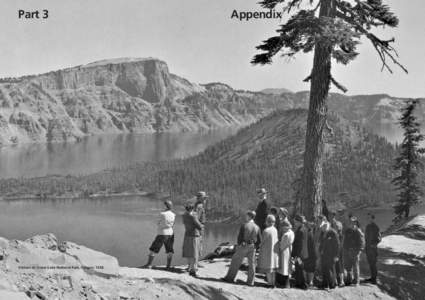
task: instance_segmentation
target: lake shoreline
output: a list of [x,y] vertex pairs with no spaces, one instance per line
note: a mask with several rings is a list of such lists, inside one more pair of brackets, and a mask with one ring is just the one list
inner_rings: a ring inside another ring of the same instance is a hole
[[[269,288],[265,285],[264,276],[257,274],[254,288],[247,287],[243,283],[246,279],[246,272],[240,270],[236,284],[224,283],[219,280],[226,272],[230,258],[219,258],[200,262],[199,277],[193,278],[187,274],[185,265],[177,265],[170,271],[161,266],[150,269],[143,269],[139,267],[122,267],[117,258],[81,244],[60,241],[52,234],[37,235],[23,241],[0,238],[0,251],[8,254],[1,258],[4,262],[0,267],[0,283],[3,287],[0,291],[0,298],[19,299],[39,298],[44,299],[56,299],[60,296],[69,299],[78,299],[83,293],[87,298],[116,299],[130,299],[143,295],[144,299],[192,299],[193,297],[201,299],[243,299],[252,300],[261,298],[276,299],[286,298],[327,300],[334,299],[356,299],[360,300],[371,299],[389,300],[400,299],[420,299],[424,282],[423,274],[425,257],[424,246],[425,240],[416,238],[411,235],[422,235],[425,229],[425,215],[418,215],[407,220],[397,229],[385,235],[379,245],[378,286],[362,282],[359,286],[345,287],[327,291],[314,288],[304,290],[293,288],[289,289]],[[363,254],[360,267],[362,279],[366,278],[369,271]]]

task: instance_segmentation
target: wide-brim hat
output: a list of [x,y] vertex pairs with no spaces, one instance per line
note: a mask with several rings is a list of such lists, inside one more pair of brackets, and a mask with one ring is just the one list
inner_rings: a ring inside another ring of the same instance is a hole
[[279,211],[282,215],[287,216],[289,215],[289,213],[287,209],[283,207],[281,207],[280,206]]

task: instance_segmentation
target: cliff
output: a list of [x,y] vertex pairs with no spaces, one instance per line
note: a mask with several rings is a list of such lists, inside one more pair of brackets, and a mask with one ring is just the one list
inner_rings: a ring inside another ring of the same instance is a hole
[[[225,274],[229,262],[225,259],[219,259],[213,262],[202,262],[203,267],[199,272],[199,278],[192,278],[184,271],[184,267],[176,267],[172,273],[160,268],[152,270],[120,267],[116,258],[70,242],[58,242],[54,234],[40,235],[24,241],[0,239],[0,249],[2,253],[2,261],[0,265],[0,299],[76,299],[174,299],[280,299],[284,297],[296,299],[312,299],[316,300],[329,299],[395,299],[373,285],[363,285],[357,288],[353,287],[342,288],[330,291],[312,290],[306,291],[294,289],[283,290],[278,288],[272,289],[265,287],[264,279],[260,276],[256,279],[256,288],[248,287],[244,285],[223,283],[218,279]],[[243,270],[238,277],[238,281],[247,279]]]
[[[293,93],[284,89],[266,89],[260,92],[236,90],[222,83],[196,84],[170,72],[166,63],[154,58],[120,58],[100,61],[38,75],[0,79],[0,145],[4,145],[31,142],[60,142],[77,140],[86,135],[135,132],[177,131],[204,130],[228,126],[239,126],[251,123],[277,109],[307,108],[308,102],[308,92]],[[331,94],[329,100],[330,110],[337,112],[347,119],[364,125],[368,128],[385,125],[393,126],[399,115],[398,111],[405,100],[384,95],[345,96],[338,94]],[[421,120],[425,119],[425,106],[421,106],[419,114]]]
[[12,144],[26,142],[39,142],[72,141],[90,134],[132,132],[179,131],[208,129],[226,126],[247,124],[277,108],[285,107],[280,98],[249,92],[238,92],[227,86],[219,83],[209,84],[204,86],[192,83],[185,79],[169,72],[167,63],[153,58],[139,59],[125,59],[106,60],[44,74],[11,79],[0,79],[0,144]]

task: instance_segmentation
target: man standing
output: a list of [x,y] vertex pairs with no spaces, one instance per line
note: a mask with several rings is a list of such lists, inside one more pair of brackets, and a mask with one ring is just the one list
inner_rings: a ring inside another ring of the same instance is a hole
[[291,256],[294,258],[295,264],[295,271],[293,275],[295,279],[295,286],[299,288],[306,289],[308,288],[310,280],[310,275],[314,270],[315,262],[315,258],[314,247],[311,247],[313,240],[312,234],[305,225],[306,221],[305,217],[301,215],[296,215],[294,219],[295,234]]
[[173,250],[174,238],[173,228],[175,220],[175,215],[172,211],[172,201],[165,201],[164,204],[165,206],[165,210],[159,214],[157,225],[157,234],[155,239],[151,245],[150,249],[150,253],[148,257],[148,262],[143,266],[146,268],[151,268],[154,257],[160,250],[163,245],[167,254],[167,269],[171,268],[172,257],[174,252]]
[[200,233],[201,235],[199,239],[199,257],[202,258],[203,252],[203,243],[206,219],[206,211],[205,213],[206,207],[206,202],[208,197],[205,191],[199,191],[196,196],[195,211],[197,215],[199,221],[203,226],[203,228]]
[[343,226],[341,222],[336,219],[336,213],[332,210],[329,214],[331,227],[335,230],[338,235],[339,242],[341,247],[340,246],[340,250],[338,254],[338,258],[335,263],[335,266],[336,278],[338,286],[340,287],[344,286],[344,277],[343,256],[343,252],[342,248],[343,242]]
[[347,278],[346,285],[349,285],[353,283],[356,285],[359,285],[359,275],[360,271],[359,266],[359,262],[361,251],[363,251],[365,242],[364,240],[364,236],[360,228],[359,223],[356,217],[351,217],[350,222],[350,226],[345,232],[344,242],[343,246],[344,250],[344,265],[347,272]]
[[257,194],[260,201],[257,206],[256,211],[255,222],[261,230],[262,231],[264,230],[266,226],[265,222],[267,217],[270,212],[270,205],[268,201],[267,200],[267,192],[265,188],[261,188],[257,190]]
[[366,248],[366,252],[367,260],[369,265],[371,277],[365,281],[373,284],[377,284],[377,263],[378,251],[377,247],[379,242],[381,241],[381,235],[380,230],[375,221],[375,216],[369,213],[370,219],[370,223],[366,227],[365,232]]
[[233,256],[227,275],[223,279],[224,281],[233,283],[244,258],[247,257],[248,261],[248,274],[247,283],[250,287],[254,285],[255,271],[256,264],[255,257],[256,248],[258,248],[261,242],[261,232],[259,227],[255,224],[254,219],[256,214],[252,211],[248,211],[245,217],[246,223],[241,226],[239,232],[237,242],[236,251]]
[[326,289],[330,288],[331,289],[335,288],[336,284],[335,277],[335,263],[338,259],[339,252],[340,246],[339,238],[337,232],[332,228],[331,228],[329,222],[325,228],[324,235],[320,244],[321,263],[322,279],[322,288]]

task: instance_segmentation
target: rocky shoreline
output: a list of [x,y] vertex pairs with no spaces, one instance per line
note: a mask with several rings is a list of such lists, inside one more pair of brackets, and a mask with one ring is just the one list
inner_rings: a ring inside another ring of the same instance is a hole
[[17,299],[94,299],[98,300],[133,299],[257,299],[261,298],[278,299],[285,297],[300,299],[419,299],[424,280],[421,274],[425,267],[425,241],[422,236],[425,231],[425,216],[418,216],[385,237],[380,245],[380,276],[381,282],[378,286],[363,284],[359,287],[347,287],[330,291],[312,290],[305,291],[294,289],[273,289],[267,288],[261,275],[257,274],[255,289],[241,284],[246,278],[245,272],[240,272],[237,283],[233,284],[222,283],[219,279],[225,272],[229,263],[228,259],[218,259],[211,261],[203,261],[198,278],[189,277],[184,267],[175,267],[171,272],[159,267],[151,270],[136,268],[120,267],[117,258],[71,242],[61,242],[52,234],[38,235],[24,241],[0,239],[0,299],[12,300]]

